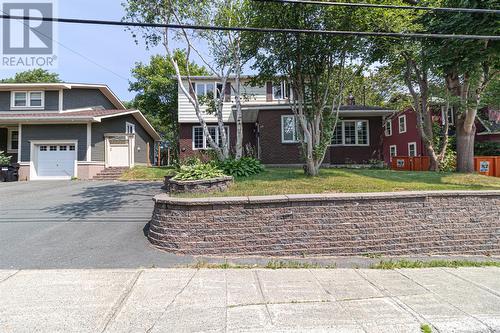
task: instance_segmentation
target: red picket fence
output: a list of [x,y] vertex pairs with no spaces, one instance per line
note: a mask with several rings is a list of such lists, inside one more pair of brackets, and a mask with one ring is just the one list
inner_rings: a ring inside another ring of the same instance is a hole
[[403,156],[392,157],[391,165],[391,169],[401,171],[429,171],[430,167],[430,158],[426,156],[415,157]]

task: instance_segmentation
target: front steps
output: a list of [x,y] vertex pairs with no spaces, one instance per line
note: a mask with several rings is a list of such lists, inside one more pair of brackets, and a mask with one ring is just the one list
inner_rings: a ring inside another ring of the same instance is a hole
[[122,175],[125,171],[129,169],[128,167],[110,167],[103,170],[95,176],[94,175],[93,180],[118,180]]

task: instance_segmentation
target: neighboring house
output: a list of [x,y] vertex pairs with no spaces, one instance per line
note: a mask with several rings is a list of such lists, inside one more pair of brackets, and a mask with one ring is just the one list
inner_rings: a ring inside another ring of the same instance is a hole
[[476,123],[477,130],[476,131],[476,141],[481,142],[496,142],[500,144],[500,110],[491,107],[487,107],[482,109],[478,112],[478,120]]
[[[246,76],[242,79],[244,143],[245,147],[251,147],[261,161],[268,165],[295,165],[302,164],[303,160],[298,139],[300,128],[294,117],[290,103],[290,87],[284,82],[274,84],[269,82],[262,86],[251,86],[249,82],[251,77]],[[338,165],[355,163],[359,164],[366,163],[373,159],[382,160],[382,155],[384,118],[395,112],[382,108],[357,105],[345,105],[340,108],[340,119],[332,142],[327,151],[324,163],[328,165]],[[180,128],[180,155],[181,159],[206,153],[209,149],[197,117],[194,108],[179,87],[178,119]],[[208,95],[224,98],[223,116],[233,152],[236,139],[235,110],[235,95],[231,88],[232,80],[224,87],[219,83],[215,77],[192,77],[193,86],[189,89],[187,80],[183,81],[184,86],[192,92],[202,96]],[[219,136],[216,117],[205,112],[203,116],[208,125],[214,139],[218,142]]]
[[[384,134],[384,161],[389,164],[393,156],[426,156],[428,155],[418,128],[417,119],[417,114],[411,108],[402,112],[396,113],[386,120]],[[492,141],[500,143],[500,111],[490,108],[483,108],[478,112],[478,116],[476,122],[476,142]],[[443,128],[445,125],[445,107],[433,105],[433,121],[438,124]],[[455,125],[455,114],[451,110],[448,113],[448,119],[450,128],[449,135],[454,135]]]
[[410,108],[392,115],[385,120],[384,127],[383,154],[385,163],[389,164],[394,156],[425,156],[426,154],[424,145],[417,124],[417,113]]
[[154,142],[161,138],[139,110],[127,110],[117,97],[106,85],[88,84],[49,83],[45,84],[0,84],[0,149],[12,156],[12,161],[20,163],[20,180],[67,179],[74,177],[82,179],[90,179],[107,167],[131,167],[138,164],[148,165],[154,156]]

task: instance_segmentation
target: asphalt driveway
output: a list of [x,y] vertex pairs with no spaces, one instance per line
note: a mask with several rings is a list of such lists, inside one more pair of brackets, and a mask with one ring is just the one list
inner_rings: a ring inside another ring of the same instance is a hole
[[73,268],[132,268],[169,267],[191,263],[193,258],[171,255],[152,248],[144,234],[144,229],[151,217],[153,206],[152,196],[161,192],[161,183],[90,182],[80,181],[53,181],[49,182],[34,182],[0,183],[0,269]]

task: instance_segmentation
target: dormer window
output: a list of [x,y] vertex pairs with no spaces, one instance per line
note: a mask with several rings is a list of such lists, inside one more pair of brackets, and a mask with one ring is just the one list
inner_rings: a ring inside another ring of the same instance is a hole
[[40,108],[44,108],[44,91],[14,91],[11,95],[11,109],[21,109]]

